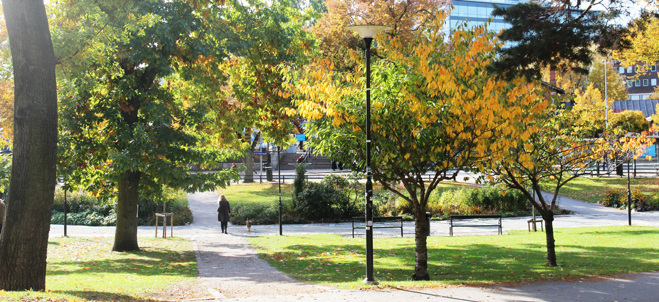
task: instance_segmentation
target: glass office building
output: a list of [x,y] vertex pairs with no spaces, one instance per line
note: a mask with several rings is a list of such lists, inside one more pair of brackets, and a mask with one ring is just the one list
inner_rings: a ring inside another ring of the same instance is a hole
[[[451,32],[462,22],[467,22],[467,26],[470,27],[477,25],[481,25],[489,20],[492,16],[492,12],[494,9],[494,5],[502,7],[508,7],[526,1],[522,0],[454,0],[452,3],[454,7],[449,16],[449,20],[448,25]],[[488,28],[497,32],[508,27],[511,25],[505,23],[501,17],[494,18]]]

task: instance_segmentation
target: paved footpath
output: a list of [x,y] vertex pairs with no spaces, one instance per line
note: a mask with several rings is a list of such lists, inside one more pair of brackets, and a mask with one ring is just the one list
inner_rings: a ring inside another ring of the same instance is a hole
[[[200,278],[192,284],[183,284],[171,293],[171,300],[204,301],[356,301],[379,300],[400,301],[419,300],[442,301],[655,301],[659,293],[659,272],[624,275],[610,278],[585,279],[568,282],[540,282],[528,284],[482,287],[470,287],[466,286],[419,290],[388,289],[378,290],[340,290],[302,283],[294,280],[270,266],[265,260],[260,259],[244,238],[251,236],[278,235],[279,229],[278,225],[254,226],[249,233],[244,226],[229,226],[227,234],[221,234],[216,217],[217,195],[213,192],[201,192],[188,195],[195,221],[192,225],[175,228],[175,236],[193,239],[197,256]],[[627,225],[627,215],[625,211],[609,208],[561,197],[559,204],[563,208],[575,211],[575,215],[557,216],[554,224],[556,228],[586,226]],[[351,225],[347,223],[327,224],[284,225],[284,235],[322,233],[351,234]],[[69,226],[68,231],[69,236],[113,236],[114,227],[95,227]],[[633,213],[633,225],[659,226],[659,212]],[[526,230],[529,216],[503,219],[503,230]],[[434,220],[431,224],[431,236],[448,236],[448,223]],[[153,227],[139,227],[138,237],[153,236]],[[464,228],[455,233],[467,235],[490,232],[481,230]],[[61,236],[63,232],[61,225],[52,225],[50,236]],[[413,223],[405,223],[405,236],[413,236]],[[375,236],[388,236],[400,231],[377,230]]]

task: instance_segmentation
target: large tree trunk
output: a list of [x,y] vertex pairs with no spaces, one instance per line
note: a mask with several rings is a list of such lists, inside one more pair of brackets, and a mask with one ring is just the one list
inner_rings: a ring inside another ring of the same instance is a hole
[[125,172],[118,182],[118,193],[117,222],[115,232],[115,242],[112,250],[121,252],[126,251],[134,251],[139,250],[137,239],[137,226],[138,222],[137,213],[137,208],[139,197],[139,185],[141,176],[141,172]]
[[0,239],[0,290],[45,290],[46,261],[49,227],[56,179],[57,131],[57,103],[55,69],[55,60],[43,0],[3,0],[4,14],[9,35],[14,71],[14,153],[9,192],[7,200],[6,216]]
[[429,226],[426,217],[425,211],[417,210],[415,216],[415,257],[416,261],[415,266],[415,271],[413,275],[413,280],[431,280],[428,272],[428,262],[427,239],[428,230]]
[[550,209],[549,211],[543,211],[542,216],[545,221],[546,238],[547,252],[547,262],[549,266],[557,266],[557,263],[555,249],[555,241],[553,231],[553,223],[554,217],[553,213]]

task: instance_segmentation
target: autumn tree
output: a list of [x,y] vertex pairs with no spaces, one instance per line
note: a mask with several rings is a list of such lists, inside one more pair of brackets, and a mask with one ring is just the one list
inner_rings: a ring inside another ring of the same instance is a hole
[[[659,18],[649,17],[639,19],[630,26],[629,33],[622,37],[627,47],[621,48],[614,52],[614,58],[620,61],[621,66],[635,66],[638,74],[650,72],[650,66],[656,65],[659,60],[659,38],[656,37],[659,35]],[[649,97],[653,99],[659,98],[659,92],[655,89],[654,93]]]
[[6,141],[8,146],[12,143],[13,135],[14,87],[13,81],[11,59],[9,47],[7,29],[2,11],[2,6],[0,3],[0,130],[1,128],[0,137],[0,149]]
[[[625,80],[614,68],[612,60],[608,60],[606,65],[603,61],[604,57],[595,54],[588,77],[588,82],[598,89],[604,97],[605,89],[609,99],[610,100],[628,100],[628,94],[626,88]],[[606,74],[606,83],[604,79]],[[606,66],[606,72],[604,71]],[[609,108],[613,108],[610,105]]]
[[234,107],[230,121],[240,132],[242,149],[245,153],[245,182],[253,182],[254,149],[261,139],[280,145],[288,144],[293,127],[290,94],[283,85],[285,78],[282,66],[294,66],[293,70],[305,65],[306,53],[313,47],[313,41],[303,25],[310,20],[311,15],[298,10],[295,4],[287,1],[279,1],[268,4],[258,0],[252,0],[245,3],[238,1],[224,10],[225,19],[232,29],[227,36],[226,44],[231,54],[221,67],[226,71],[226,98]]
[[632,66],[637,65],[637,69],[639,73],[649,71],[649,66],[656,64],[659,59],[659,19],[655,17],[647,17],[649,18],[640,19],[630,25],[629,33],[622,37],[626,42],[628,47],[619,49],[613,53],[615,59],[620,60],[622,66]]
[[231,153],[231,149],[225,149],[235,138],[234,130],[226,143],[221,131],[204,131],[211,127],[222,128],[228,123],[214,124],[231,106],[222,94],[222,81],[224,74],[220,67],[226,54],[220,42],[225,41],[226,27],[220,17],[220,7],[201,1],[58,1],[53,11],[53,35],[59,59],[61,118],[61,147],[77,167],[70,179],[82,185],[88,190],[100,196],[117,196],[117,222],[113,251],[131,251],[139,249],[137,238],[137,206],[139,197],[158,198],[165,186],[192,192],[199,190],[212,190],[227,183],[237,172],[232,170],[195,174],[188,172],[188,163],[210,164],[221,160]]
[[7,208],[0,243],[0,290],[45,290],[46,259],[50,224],[50,217],[53,201],[55,185],[57,141],[57,103],[55,69],[55,58],[45,9],[43,1],[33,0],[18,1],[10,0],[2,0],[12,56],[14,87],[14,110],[13,114],[14,134],[13,149],[14,153],[9,192],[6,200]]
[[649,124],[646,119],[644,115],[641,111],[635,111],[627,110],[622,112],[610,114],[610,127],[614,129],[618,129],[624,133],[630,132],[639,133],[649,130]]
[[[485,70],[495,57],[495,34],[482,26],[468,29],[463,26],[447,37],[442,30],[444,16],[436,9],[431,12],[439,17],[429,26],[411,37],[389,39],[386,33],[379,36],[378,53],[382,58],[373,63],[372,118],[373,178],[387,189],[413,205],[415,221],[415,254],[416,262],[413,279],[427,281],[430,277],[427,264],[427,229],[426,210],[430,195],[441,181],[455,178],[458,172],[471,167],[482,165],[491,155],[488,151],[492,147],[504,148],[510,142],[499,138],[502,131],[515,137],[527,135],[509,125],[528,119],[520,108],[543,108],[544,104],[535,97],[536,88],[517,79],[511,82],[498,81]],[[350,55],[347,59],[321,56],[315,58],[302,75],[294,81],[299,93],[297,104],[302,115],[310,120],[307,131],[316,138],[311,144],[315,150],[329,156],[333,160],[349,164],[354,171],[365,168],[365,145],[364,64],[359,52],[353,49],[342,51]],[[336,60],[349,63],[339,68]],[[435,172],[431,178],[422,176],[428,172]],[[350,71],[344,66],[355,66]]]
[[[518,137],[506,135],[501,138],[512,143],[509,146],[496,152],[501,155],[490,162],[482,172],[486,175],[490,175],[492,181],[496,180],[504,183],[508,186],[520,190],[530,200],[533,206],[542,216],[545,222],[547,253],[547,263],[551,266],[557,266],[553,220],[560,190],[567,183],[588,172],[588,168],[603,157],[603,153],[594,152],[599,145],[597,139],[585,139],[586,128],[579,125],[582,121],[579,111],[566,109],[561,105],[560,97],[555,97],[552,104],[540,114],[529,112],[533,119],[527,123],[516,123],[511,126],[525,129],[532,127],[542,130],[532,132],[530,136],[522,136]],[[533,193],[547,191],[550,195],[538,194]]]
[[[437,17],[436,12],[438,8],[447,6],[449,1],[443,0],[418,0],[404,1],[386,0],[382,1],[364,0],[326,0],[325,4],[327,11],[320,20],[314,24],[310,31],[320,40],[319,51],[324,57],[331,57],[337,68],[343,68],[345,58],[349,56],[346,50],[357,48],[362,43],[356,36],[345,30],[346,26],[357,24],[386,24],[392,28],[386,35],[396,36],[404,43],[411,42],[412,37],[428,25]],[[345,66],[349,69],[355,66]]]

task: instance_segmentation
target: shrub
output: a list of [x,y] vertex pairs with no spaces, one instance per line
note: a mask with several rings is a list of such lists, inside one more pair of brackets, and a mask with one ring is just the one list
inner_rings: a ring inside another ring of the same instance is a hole
[[269,202],[262,202],[260,203],[247,203],[239,204],[233,207],[231,213],[230,222],[235,225],[244,225],[249,218],[252,224],[274,224],[278,223],[278,210],[274,207],[275,203]]
[[507,189],[501,185],[489,185],[479,188],[463,187],[442,192],[439,198],[432,198],[429,202],[427,210],[435,215],[467,214],[517,213],[529,210],[529,203],[527,198],[519,190]]
[[304,164],[297,164],[296,169],[296,175],[294,181],[294,186],[293,199],[296,200],[298,195],[299,194],[304,190],[306,181],[305,178],[306,169]]
[[623,197],[626,198],[626,192],[622,190],[618,189],[614,189],[616,190],[610,190],[606,192],[605,196],[599,203],[604,206],[618,208],[621,206],[620,201]]
[[639,211],[659,211],[659,193],[655,194],[650,198],[647,198],[644,205],[641,206],[643,207],[639,207]]
[[[603,206],[618,208],[627,208],[627,191],[620,189],[607,191],[604,198],[600,202]],[[650,199],[639,190],[633,190],[631,193],[631,206],[639,211],[650,211],[655,208],[653,198],[654,200],[656,196]]]
[[[67,211],[69,213],[77,213],[86,211],[90,209],[102,215],[108,215],[114,206],[111,202],[97,198],[90,193],[83,190],[76,191],[66,191]],[[57,187],[55,191],[53,211],[64,212],[64,192],[61,187]]]
[[529,207],[529,201],[520,190],[508,189],[501,185],[488,185],[472,191],[472,203],[477,207],[481,207],[487,211],[495,213],[516,212],[516,211],[525,210]]
[[[171,189],[167,189],[164,194],[164,198],[166,201],[166,205],[165,209],[167,213],[174,213],[174,225],[187,225],[193,221],[193,216],[188,206],[187,193],[180,191],[176,191]],[[163,201],[158,199],[158,201],[141,197],[138,199],[138,225],[155,225],[155,213],[162,213],[163,209]]]
[[[374,214],[372,215],[379,216],[398,216],[397,204],[395,195],[393,193],[385,191],[386,192],[374,192],[373,199],[373,208]],[[364,212],[357,209],[355,210],[359,212]]]
[[[83,190],[67,192],[67,224],[78,225],[101,226],[111,226],[116,225],[116,218],[115,201],[100,199]],[[185,225],[191,223],[193,219],[191,211],[188,207],[187,196],[184,192],[171,190],[166,190],[165,197],[167,200],[167,212],[174,212],[174,225]],[[143,198],[139,198],[138,225],[155,225],[155,212],[162,212],[162,201],[157,202]],[[60,188],[56,188],[53,210],[51,217],[51,223],[56,224],[64,224],[64,191]]]
[[342,191],[336,189],[329,183],[325,181],[318,183],[308,182],[302,192],[297,195],[296,213],[308,220],[316,221],[321,220],[327,220],[346,219],[356,215],[357,213],[355,206],[350,201],[347,195]]

